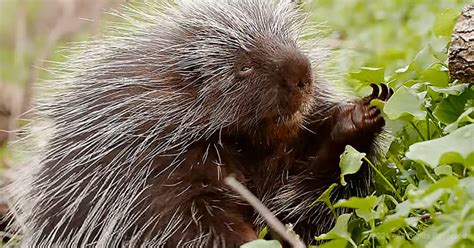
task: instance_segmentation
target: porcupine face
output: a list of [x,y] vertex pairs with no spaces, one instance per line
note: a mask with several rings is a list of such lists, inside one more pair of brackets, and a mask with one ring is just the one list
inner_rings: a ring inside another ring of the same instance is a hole
[[[256,93],[248,92],[248,95],[257,95],[253,100],[257,106],[262,106],[257,114],[261,121],[277,124],[296,124],[304,113],[305,107],[308,103],[312,94],[313,87],[312,86],[313,82],[310,61],[295,47],[287,46],[278,44],[279,47],[270,51],[264,47],[259,47],[242,54],[235,66],[235,80],[237,84],[249,85],[248,90],[254,90]],[[261,44],[265,44],[264,40]]]
[[[187,3],[183,11],[178,19],[186,19],[186,23],[180,23],[180,32],[186,37],[179,63],[189,80],[195,83],[198,99],[206,99],[203,105],[211,110],[210,119],[221,119],[240,128],[254,129],[260,126],[284,126],[294,128],[300,125],[310,108],[314,89],[312,67],[308,54],[301,49],[300,38],[303,32],[304,18],[290,1],[242,0],[225,0],[212,3],[208,0]],[[217,108],[224,104],[229,107]],[[222,113],[219,109],[226,109]]]

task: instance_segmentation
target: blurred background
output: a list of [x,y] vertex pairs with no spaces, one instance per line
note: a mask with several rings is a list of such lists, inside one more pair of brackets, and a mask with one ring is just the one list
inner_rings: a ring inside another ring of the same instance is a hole
[[[68,51],[67,47],[69,42],[82,41],[101,34],[110,18],[106,13],[113,9],[119,8],[121,4],[139,4],[142,0],[0,0],[0,168],[4,169],[12,166],[6,143],[16,138],[11,132],[19,128],[26,121],[18,121],[19,116],[26,120],[28,115],[20,115],[29,110],[35,95],[34,86],[40,84],[42,80],[52,77],[47,72],[48,67],[63,60]],[[427,47],[442,54],[446,53],[446,40],[434,36],[431,31],[437,15],[443,12],[459,13],[463,6],[471,2],[470,0],[385,0],[381,1],[365,0],[314,0],[303,6],[306,10],[312,13],[311,20],[323,24],[324,33],[330,40],[331,46],[341,51],[341,59],[336,63],[345,73],[361,66],[385,67],[388,72],[408,64],[422,48]]]

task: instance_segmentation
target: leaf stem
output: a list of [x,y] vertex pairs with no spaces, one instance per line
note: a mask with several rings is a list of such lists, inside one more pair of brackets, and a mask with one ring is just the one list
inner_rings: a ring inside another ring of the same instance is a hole
[[426,112],[427,112],[434,125],[439,132],[441,136],[443,133],[443,131],[439,125],[436,121],[437,120],[432,113],[432,111],[428,108],[426,108]]
[[424,171],[433,183],[437,182],[436,181],[429,171],[428,170],[426,166],[422,163],[419,163],[423,169]]
[[409,183],[415,186],[417,186],[417,185],[414,180],[405,169],[398,159],[395,158],[395,155],[391,154],[393,155],[389,155],[389,160],[390,160],[394,163],[398,170],[400,170],[402,174],[406,177]]
[[420,137],[423,141],[426,141],[425,137],[423,135],[419,129],[418,128],[412,120],[411,122],[410,122],[412,126],[416,131]]
[[429,140],[431,139],[430,126],[430,119],[427,114],[426,118],[427,132],[427,139]]
[[376,167],[367,157],[362,158],[367,162],[372,169],[378,174],[387,185],[394,193],[397,196],[398,200],[402,201],[403,199],[401,195],[399,194],[395,188],[390,182]]

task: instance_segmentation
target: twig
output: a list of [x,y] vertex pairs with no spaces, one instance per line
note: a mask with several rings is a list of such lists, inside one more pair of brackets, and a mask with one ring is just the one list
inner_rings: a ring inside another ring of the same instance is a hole
[[271,229],[277,233],[289,243],[292,247],[297,248],[304,248],[307,246],[295,235],[291,235],[287,230],[284,224],[275,217],[268,208],[264,206],[262,202],[254,195],[243,185],[239,182],[233,177],[229,176],[224,179],[225,183],[244,198],[260,215],[264,218]]

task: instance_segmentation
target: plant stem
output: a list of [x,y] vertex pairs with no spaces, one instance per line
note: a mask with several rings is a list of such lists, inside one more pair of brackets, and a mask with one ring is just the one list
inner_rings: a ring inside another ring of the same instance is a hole
[[364,157],[364,159],[372,168],[382,179],[394,193],[397,196],[398,200],[402,201],[403,199],[401,195],[399,194],[395,188],[390,182],[375,166],[367,157]]
[[390,160],[394,163],[398,170],[400,170],[405,177],[406,177],[410,184],[417,186],[414,180],[413,179],[405,169],[402,164],[397,160],[399,159],[394,158],[394,155],[389,155],[389,160]]
[[426,118],[427,132],[427,139],[429,140],[431,139],[430,128],[430,119],[427,114]]
[[437,182],[436,181],[429,171],[428,170],[426,166],[422,163],[420,163],[420,164],[424,171],[433,183]]
[[412,120],[411,122],[410,122],[412,126],[417,132],[420,137],[423,141],[426,141],[425,137],[423,135],[419,129],[418,128]]
[[437,120],[432,113],[432,111],[428,108],[426,108],[427,112],[435,127],[436,127],[440,134],[441,136],[443,133],[443,131],[436,121]]

